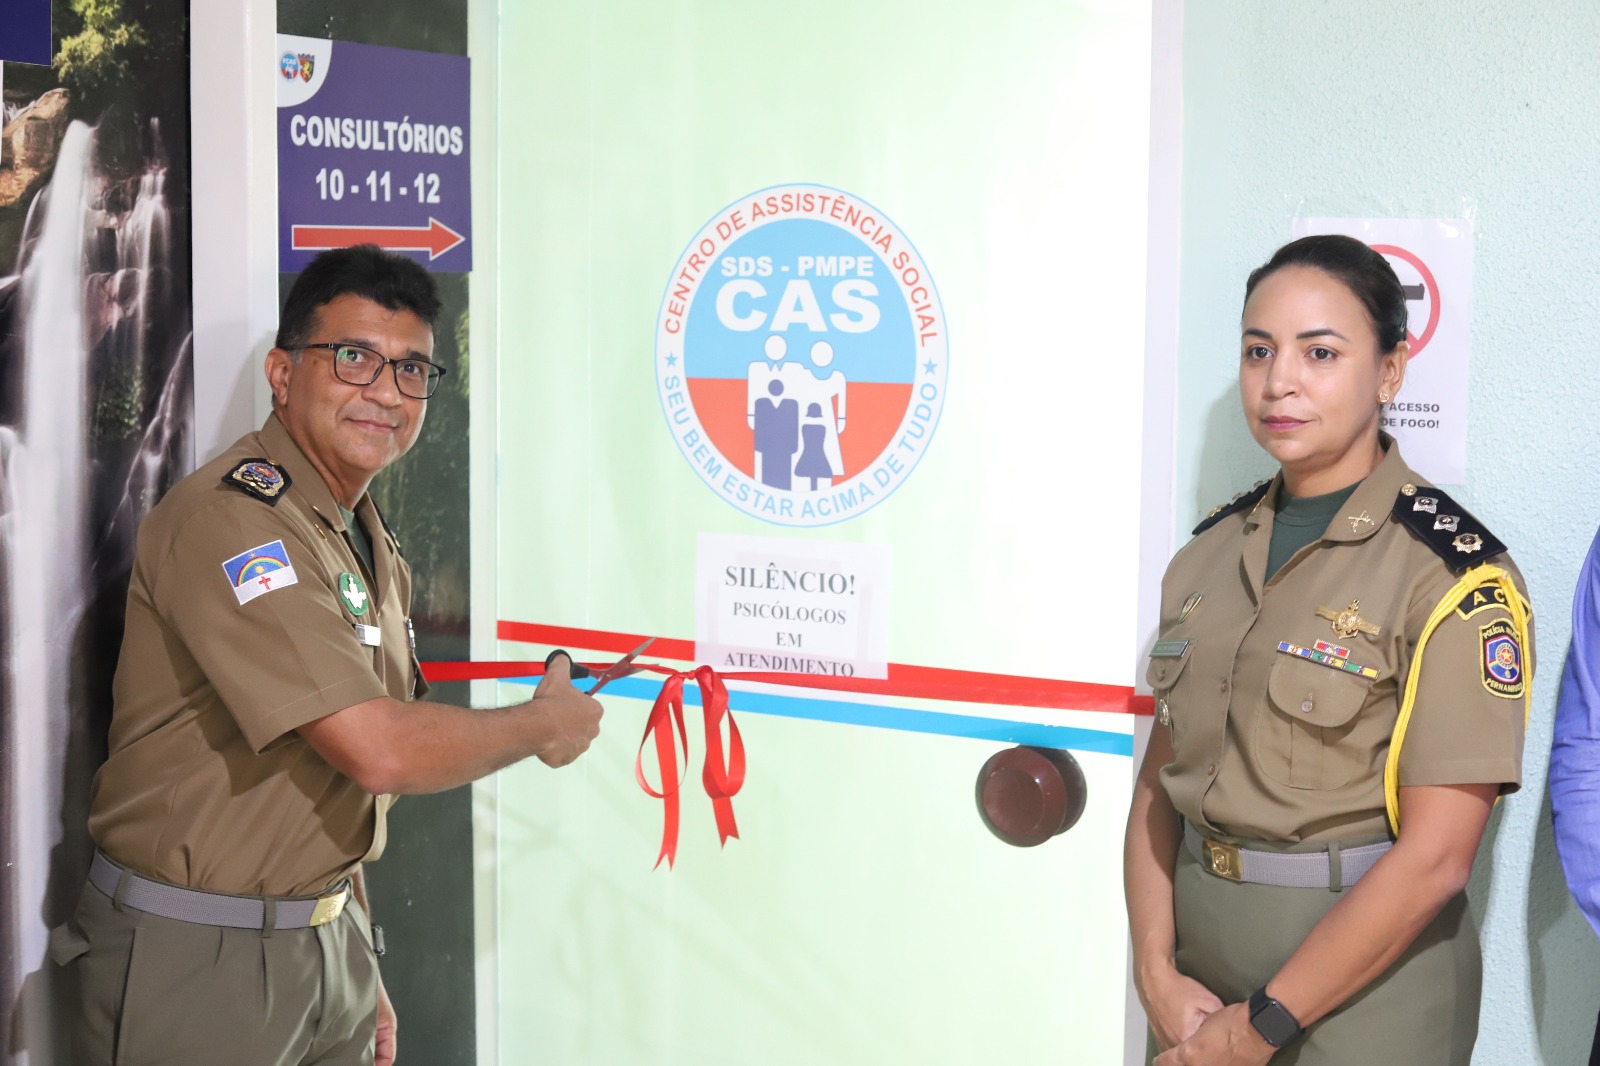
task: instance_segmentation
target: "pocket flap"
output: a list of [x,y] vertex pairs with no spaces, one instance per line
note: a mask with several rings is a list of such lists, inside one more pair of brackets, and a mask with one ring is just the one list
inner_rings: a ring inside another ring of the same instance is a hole
[[1268,695],[1275,707],[1285,715],[1309,725],[1324,727],[1339,727],[1350,721],[1364,705],[1372,683],[1369,679],[1281,653],[1269,673]]
[[1147,682],[1153,690],[1169,690],[1174,686],[1187,664],[1192,653],[1192,641],[1185,640],[1180,642],[1170,641],[1160,641],[1157,646],[1158,650],[1164,645],[1173,646],[1181,642],[1182,650],[1177,656],[1151,654],[1146,677]]
[[48,956],[57,966],[63,966],[88,952],[90,945],[86,937],[69,923],[64,923],[50,930],[48,941]]

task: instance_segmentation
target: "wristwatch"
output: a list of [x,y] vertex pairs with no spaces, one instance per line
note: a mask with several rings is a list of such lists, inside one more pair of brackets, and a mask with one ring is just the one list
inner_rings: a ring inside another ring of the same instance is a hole
[[1267,1043],[1276,1048],[1281,1048],[1301,1035],[1304,1031],[1295,1017],[1278,1001],[1268,995],[1265,986],[1252,994],[1248,1002],[1248,1012],[1251,1024]]

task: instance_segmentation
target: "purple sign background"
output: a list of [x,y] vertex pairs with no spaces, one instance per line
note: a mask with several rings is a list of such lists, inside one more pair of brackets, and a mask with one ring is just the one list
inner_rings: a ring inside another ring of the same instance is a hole
[[0,0],[0,60],[41,65],[51,65],[51,18],[50,0]]
[[322,83],[305,103],[278,107],[278,179],[280,272],[301,271],[320,250],[370,241],[414,257],[435,272],[467,272],[472,267],[470,153],[470,59],[466,57],[333,41],[325,71],[315,71],[311,57],[281,48],[275,77],[291,81],[321,74]]

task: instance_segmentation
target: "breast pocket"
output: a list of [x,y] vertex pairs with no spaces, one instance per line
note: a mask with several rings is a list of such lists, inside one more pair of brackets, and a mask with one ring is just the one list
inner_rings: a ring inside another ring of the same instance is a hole
[[1352,739],[1373,684],[1373,680],[1285,655],[1274,663],[1269,674],[1266,701],[1257,716],[1253,748],[1255,761],[1263,773],[1280,783],[1306,790],[1327,790],[1341,787],[1366,766],[1365,747]]
[[[1167,709],[1174,749],[1176,748],[1183,723],[1183,701],[1178,691],[1180,680],[1189,662],[1193,649],[1192,641],[1182,641],[1182,651],[1176,655],[1151,655],[1145,681],[1150,685],[1156,701],[1158,721],[1163,707]],[[1157,646],[1158,651],[1163,644],[1174,643],[1162,640]]]

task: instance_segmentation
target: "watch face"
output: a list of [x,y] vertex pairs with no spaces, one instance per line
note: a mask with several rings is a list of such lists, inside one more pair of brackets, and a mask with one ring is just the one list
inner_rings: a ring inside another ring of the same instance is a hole
[[1265,996],[1263,992],[1259,992],[1250,1000],[1250,1023],[1269,1044],[1276,1048],[1280,1048],[1300,1034],[1301,1029],[1296,1019],[1277,1001]]

